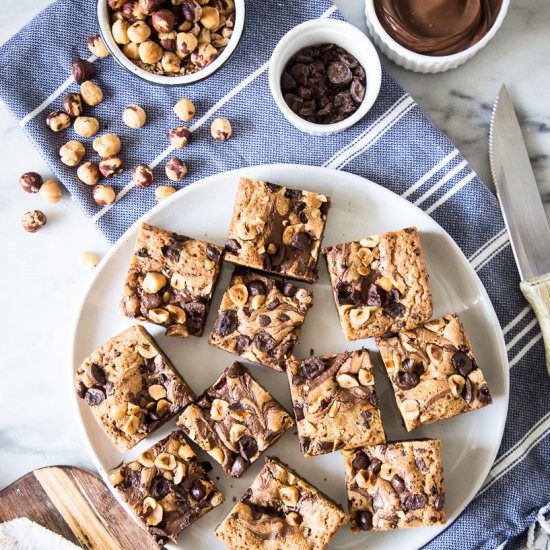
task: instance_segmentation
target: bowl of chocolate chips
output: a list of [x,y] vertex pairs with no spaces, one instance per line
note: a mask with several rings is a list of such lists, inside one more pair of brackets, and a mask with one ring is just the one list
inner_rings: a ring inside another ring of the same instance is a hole
[[269,81],[273,98],[286,119],[298,129],[313,135],[329,135],[343,131],[352,126],[366,115],[378,97],[381,84],[381,66],[377,52],[367,36],[354,26],[338,20],[320,19],[306,22],[292,29],[278,43],[271,57],[269,71]]

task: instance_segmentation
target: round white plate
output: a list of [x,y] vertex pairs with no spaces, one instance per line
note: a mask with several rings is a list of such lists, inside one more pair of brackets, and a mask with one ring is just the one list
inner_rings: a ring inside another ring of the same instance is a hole
[[[456,244],[440,226],[418,208],[382,187],[352,174],[323,168],[292,165],[267,165],[246,168],[209,177],[180,191],[148,213],[143,221],[183,234],[221,244],[225,242],[239,176],[243,175],[289,186],[328,194],[332,201],[324,244],[355,240],[368,235],[411,226],[418,226],[427,262],[434,299],[434,317],[456,311],[463,319],[479,363],[487,379],[494,401],[492,406],[407,433],[402,426],[390,386],[378,355],[374,353],[376,387],[380,398],[383,421],[389,441],[430,437],[442,439],[449,525],[472,499],[486,477],[499,447],[507,413],[509,377],[505,346],[496,315],[481,282]],[[132,320],[121,317],[117,308],[138,229],[136,223],[113,247],[97,268],[77,316],[71,352],[71,389],[93,461],[107,482],[106,472],[124,460],[131,459],[173,429],[174,420],[128,453],[121,455],[108,440],[83,402],[77,398],[72,383],[74,372],[83,359],[100,345],[132,324]],[[207,339],[232,269],[226,263],[214,298],[204,337],[181,339],[164,337],[162,328],[151,325],[146,326],[193,389],[200,394],[237,357],[207,345]],[[306,358],[312,349],[317,354],[336,353],[361,347],[376,348],[372,339],[350,343],[344,339],[335,308],[325,265],[321,262],[320,280],[313,286],[314,306],[307,316],[295,355]],[[316,486],[346,508],[343,461],[339,452],[306,459],[301,455],[295,430],[291,429],[266,453],[279,457]],[[224,547],[213,535],[213,530],[250,485],[264,462],[260,457],[241,480],[228,479],[215,463],[211,476],[226,498],[226,502],[184,531],[173,548],[215,549]],[[418,548],[438,534],[443,528],[420,528],[354,535],[345,525],[333,540],[331,548],[349,549],[368,544],[372,549]],[[286,375],[254,364],[250,370],[286,408],[292,410]],[[199,450],[199,457],[209,458]]]

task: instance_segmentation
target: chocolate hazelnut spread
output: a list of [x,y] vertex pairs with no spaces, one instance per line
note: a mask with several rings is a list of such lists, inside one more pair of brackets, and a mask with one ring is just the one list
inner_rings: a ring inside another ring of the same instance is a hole
[[476,43],[486,35],[494,23],[502,5],[502,0],[374,0],[377,15],[386,32],[401,45],[412,51],[426,55],[437,56],[449,55],[463,51]]

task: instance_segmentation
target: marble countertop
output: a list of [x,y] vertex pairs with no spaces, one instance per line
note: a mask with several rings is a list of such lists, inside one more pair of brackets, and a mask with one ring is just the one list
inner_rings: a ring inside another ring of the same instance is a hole
[[[48,205],[38,196],[20,192],[17,181],[21,172],[36,171],[47,177],[49,169],[5,109],[0,108],[0,151],[2,178],[0,188],[2,251],[1,288],[3,352],[0,356],[0,398],[2,417],[0,428],[0,489],[31,469],[54,464],[68,464],[92,468],[91,463],[67,394],[69,379],[68,343],[78,302],[90,276],[79,268],[76,257],[85,249],[103,255],[109,247],[98,231],[66,196],[58,205]],[[402,70],[384,59],[383,63],[432,118],[451,138],[483,180],[490,184],[487,139],[492,104],[502,82],[509,84],[518,111],[540,189],[550,216],[550,57],[550,4],[545,0],[512,0],[508,15],[499,33],[477,56],[455,71],[436,75],[420,75]],[[50,0],[1,0],[0,5],[0,44],[48,4]],[[25,233],[20,226],[21,213],[35,208],[45,210],[49,220],[47,230],[34,234]],[[335,0],[347,18],[365,31],[361,0]]]

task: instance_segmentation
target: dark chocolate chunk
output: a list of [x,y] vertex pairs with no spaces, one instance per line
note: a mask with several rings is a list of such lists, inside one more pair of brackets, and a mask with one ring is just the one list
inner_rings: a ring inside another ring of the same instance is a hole
[[365,93],[365,87],[358,78],[354,78],[351,84],[350,89],[350,96],[355,102],[360,103],[363,101]]
[[371,460],[371,467],[372,471],[374,474],[378,474],[380,471],[382,463],[378,458],[374,458],[372,459]]
[[269,182],[265,182],[266,187],[273,193],[276,193],[280,191],[282,187],[280,185],[271,183]]
[[278,298],[274,298],[270,303],[266,305],[266,309],[270,311],[271,311],[277,308],[280,304],[280,302]]
[[403,493],[406,489],[406,487],[403,479],[399,475],[395,474],[390,481],[391,484],[394,490],[399,494]]
[[420,457],[416,457],[415,460],[416,465],[420,472],[421,471],[423,473],[427,472],[427,470],[428,470],[424,460]]
[[205,252],[207,257],[212,261],[217,262],[220,256],[220,252],[218,248],[211,245],[207,245]]
[[169,480],[161,476],[157,476],[153,478],[151,483],[150,492],[149,490],[151,496],[156,499],[159,500],[163,498],[170,492],[170,488],[171,484]]
[[174,243],[169,246],[163,246],[161,249],[162,254],[168,259],[175,262],[179,262],[181,254],[181,244],[177,243]]
[[303,63],[298,62],[291,66],[288,71],[291,76],[298,82],[303,85],[306,85],[308,78],[310,74],[310,67]]
[[275,347],[276,343],[275,339],[268,333],[264,331],[261,331],[255,335],[252,342],[258,351],[266,353],[270,351]]
[[95,387],[93,388],[89,388],[86,393],[84,398],[86,403],[90,406],[96,406],[100,404],[104,401],[105,397],[104,391],[100,388]]
[[281,87],[283,92],[288,92],[292,91],[296,88],[297,84],[296,81],[292,75],[291,75],[287,72],[283,72],[282,76],[281,77]]
[[359,471],[360,470],[364,470],[368,468],[370,464],[370,459],[365,453],[361,451],[357,451],[357,452],[352,462],[352,466],[355,470]]
[[235,351],[237,354],[241,354],[244,350],[250,346],[251,341],[249,337],[245,335],[239,335],[236,339],[236,347]]
[[434,505],[436,511],[441,511],[443,508],[445,504],[445,493],[441,493],[436,497]]
[[159,294],[152,294],[144,293],[141,298],[143,306],[147,309],[151,309],[158,308],[162,304],[162,300]]
[[240,477],[244,472],[247,468],[249,464],[247,460],[241,456],[239,454],[233,462],[231,466],[231,475],[235,477]]
[[287,314],[283,313],[281,313],[278,318],[280,322],[286,322],[290,320],[290,318]]
[[425,495],[421,493],[416,493],[408,496],[404,499],[402,503],[405,510],[416,510],[424,508],[426,504],[426,500],[427,500]]
[[76,391],[77,391],[77,395],[81,398],[84,399],[86,393],[88,388],[86,386],[82,381],[80,381],[77,386]]
[[221,336],[227,336],[235,331],[237,327],[238,323],[237,315],[235,311],[230,310],[226,310],[219,313],[214,326],[214,331]]
[[368,286],[367,291],[366,302],[368,306],[375,307],[380,307],[385,303],[386,299],[386,292],[376,284],[372,283]]
[[254,280],[247,282],[246,285],[248,292],[250,296],[263,295],[267,294],[266,286],[261,280],[255,279]]
[[492,400],[487,384],[482,384],[478,389],[478,399],[481,403],[485,405],[490,403],[493,401]]
[[327,70],[327,75],[330,82],[338,86],[344,86],[348,84],[352,81],[353,76],[351,71],[349,67],[345,64],[340,61],[336,61],[329,64]]
[[207,493],[206,488],[203,483],[199,480],[196,480],[191,487],[191,495],[196,501],[200,501],[204,499],[205,498]]
[[241,246],[235,239],[230,239],[226,241],[225,246],[225,250],[231,253],[236,254],[237,254]]
[[294,297],[298,289],[297,288],[294,284],[286,282],[287,283],[282,283],[280,290],[284,296],[289,297]]
[[257,453],[258,449],[256,440],[248,436],[244,436],[239,439],[239,451],[241,455],[245,458],[249,460]]
[[265,327],[271,324],[271,318],[268,316],[264,314],[260,314],[258,318],[258,322],[261,327]]
[[400,318],[404,317],[406,313],[406,309],[404,305],[400,303],[391,303],[383,308],[383,314],[389,317],[394,318]]
[[285,191],[285,198],[293,200],[297,200],[301,199],[302,195],[302,194],[301,190],[287,188]]
[[232,378],[237,378],[245,374],[245,371],[242,365],[238,362],[234,362],[226,371],[225,373],[227,377]]
[[355,519],[357,525],[361,530],[366,531],[372,529],[373,524],[372,521],[372,514],[369,510],[358,511]]
[[473,369],[473,363],[469,356],[465,353],[460,351],[456,351],[451,358],[451,362],[456,371],[465,378]]
[[104,370],[96,364],[92,363],[88,370],[88,375],[91,381],[95,384],[100,385],[104,385],[106,381],[106,376]]
[[325,370],[325,364],[319,359],[315,357],[310,357],[312,358],[307,359],[302,363],[301,368],[303,375],[309,380],[315,378]]
[[291,241],[291,246],[299,250],[304,251],[310,251],[311,247],[312,241],[311,237],[307,234],[303,232],[299,232],[293,237]]
[[467,404],[470,404],[473,400],[474,394],[474,390],[472,382],[471,382],[470,378],[466,377],[465,381],[465,385],[462,394],[462,396]]
[[205,304],[196,301],[183,304],[182,306],[186,313],[186,319],[185,324],[189,334],[197,334],[201,332],[206,314],[206,308]]
[[417,386],[420,381],[419,376],[415,372],[405,371],[399,371],[395,378],[395,384],[402,390],[409,390]]
[[[303,410],[303,405],[298,406],[297,404],[294,408],[295,415],[296,421],[300,421],[304,419],[305,417]],[[296,380],[295,378],[294,381]]]

